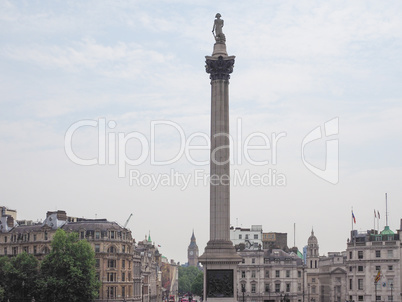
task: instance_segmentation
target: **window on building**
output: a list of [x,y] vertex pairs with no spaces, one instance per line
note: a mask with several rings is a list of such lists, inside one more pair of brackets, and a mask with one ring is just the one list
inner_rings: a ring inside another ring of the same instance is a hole
[[278,278],[280,277],[280,272],[281,271],[277,270],[275,272],[275,277]]
[[86,232],[82,231],[80,233],[80,238],[83,239],[85,238],[85,233]]
[[110,231],[110,239],[114,239],[115,237],[115,231]]
[[391,265],[389,265],[388,268],[389,271],[392,271],[393,270],[393,266]]
[[252,258],[252,264],[256,263],[255,262],[255,258]]
[[122,260],[122,268],[125,269],[125,260]]
[[123,285],[122,290],[122,297],[125,298],[126,294],[126,289]]
[[99,253],[100,251],[100,244],[95,244],[95,253]]
[[393,258],[393,250],[388,250],[387,253],[387,257],[389,258]]
[[100,259],[96,258],[95,261],[95,267],[98,268],[100,267]]
[[244,265],[245,261],[245,258],[242,258],[242,262]]
[[290,283],[286,283],[286,292],[290,292]]
[[95,239],[100,239],[100,231],[95,231]]
[[256,292],[256,284],[251,284],[251,292],[254,293]]
[[37,241],[37,235],[35,233],[33,236],[33,241]]
[[393,296],[388,296],[388,301],[393,301]]
[[125,253],[126,249],[126,246],[124,245],[122,245],[122,253]]
[[37,253],[37,246],[33,246],[33,252],[35,256]]
[[258,234],[254,234],[254,239],[258,239]]
[[358,296],[358,301],[364,301],[364,296]]
[[312,286],[311,288],[312,290],[312,294],[316,294],[316,286]]
[[265,284],[265,292],[268,293],[270,292],[270,288],[269,284]]
[[257,271],[253,270],[251,272],[251,278],[255,278],[256,276],[256,272]]
[[239,239],[242,239],[242,234],[239,234]]
[[123,282],[126,281],[125,278],[125,272],[122,272],[121,282],[122,280]]
[[116,260],[112,259],[108,259],[108,268],[115,268],[116,266]]
[[298,271],[298,278],[301,278],[301,271]]
[[265,271],[265,277],[268,278],[269,278],[269,271]]
[[117,281],[116,277],[116,273],[107,273],[107,281],[112,282],[113,282]]
[[246,277],[246,275],[245,271],[242,271],[241,273],[241,277],[244,278]]
[[7,243],[7,236],[4,237],[4,242]]
[[4,247],[4,255],[5,255],[9,254],[7,252],[7,247]]
[[349,290],[353,290],[353,279],[349,279]]
[[381,301],[381,296],[376,296],[376,301]]
[[316,282],[316,278],[312,278],[312,283],[315,283]]
[[46,232],[44,232],[44,240],[48,240],[48,233]]
[[289,278],[290,278],[290,270],[286,270],[286,277]]
[[117,292],[116,294],[117,290],[117,287],[107,287],[107,298],[116,298]]
[[358,266],[358,270],[359,272],[363,272],[363,266]]
[[313,262],[314,261],[310,260],[310,268],[313,268]]
[[352,272],[352,266],[350,266],[349,269],[350,272]]
[[349,259],[350,259],[354,258],[351,256],[353,256],[353,252],[351,250],[349,253]]
[[13,255],[17,255],[18,253],[18,247],[13,247],[12,249],[12,253]]
[[275,292],[279,293],[280,291],[280,283],[276,283],[275,286]]
[[131,281],[131,272],[128,272],[128,277],[127,281]]
[[249,235],[247,233],[245,236],[246,241],[248,238],[249,240]]
[[363,251],[358,251],[358,259],[363,259]]
[[317,260],[315,260],[315,268],[319,267],[317,265]]
[[358,279],[358,290],[363,290],[364,289],[363,286],[363,279]]
[[374,267],[376,268],[376,272],[377,271],[381,270],[381,267],[379,266]]
[[116,250],[114,246],[110,246],[108,250],[108,253],[115,253],[116,251]]
[[298,290],[300,293],[301,289],[301,283],[298,283]]
[[380,258],[381,256],[381,250],[376,250],[375,252],[376,258]]

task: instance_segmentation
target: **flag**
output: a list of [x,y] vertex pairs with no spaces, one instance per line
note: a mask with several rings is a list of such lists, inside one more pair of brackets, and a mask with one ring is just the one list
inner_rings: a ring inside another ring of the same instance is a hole
[[381,278],[381,271],[379,270],[375,278],[375,283],[379,283],[378,282]]
[[374,213],[375,219],[377,217],[376,214],[376,210],[374,208]]
[[354,222],[356,225],[356,219],[354,213],[352,212],[353,223]]
[[377,211],[378,217],[380,220],[380,214],[378,210]]

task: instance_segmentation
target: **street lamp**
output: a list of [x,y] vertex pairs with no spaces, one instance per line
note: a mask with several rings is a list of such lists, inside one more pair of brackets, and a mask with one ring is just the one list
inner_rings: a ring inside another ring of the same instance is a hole
[[243,302],[245,301],[245,293],[246,289],[245,288],[245,284],[244,283],[242,284],[241,285],[242,294],[243,298]]

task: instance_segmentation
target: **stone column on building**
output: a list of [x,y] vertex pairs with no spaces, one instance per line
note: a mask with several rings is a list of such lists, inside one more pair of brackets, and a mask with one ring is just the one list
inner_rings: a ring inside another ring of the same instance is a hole
[[210,238],[203,254],[199,259],[204,268],[204,299],[213,302],[226,302],[237,301],[237,267],[242,258],[238,256],[230,239],[230,175],[229,118],[229,81],[234,65],[235,56],[228,56],[226,49],[226,38],[222,31],[223,21],[220,14],[216,14],[213,30],[216,42],[211,56],[206,56],[206,72],[210,74],[211,86],[211,135],[210,170]]

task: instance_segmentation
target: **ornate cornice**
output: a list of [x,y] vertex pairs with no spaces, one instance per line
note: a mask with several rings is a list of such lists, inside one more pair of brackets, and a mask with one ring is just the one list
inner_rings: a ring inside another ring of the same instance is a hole
[[234,59],[229,59],[225,60],[222,56],[219,56],[217,60],[207,59],[206,62],[206,72],[210,74],[210,79],[213,80],[224,80],[228,81],[230,79],[230,75],[233,71],[234,63]]

